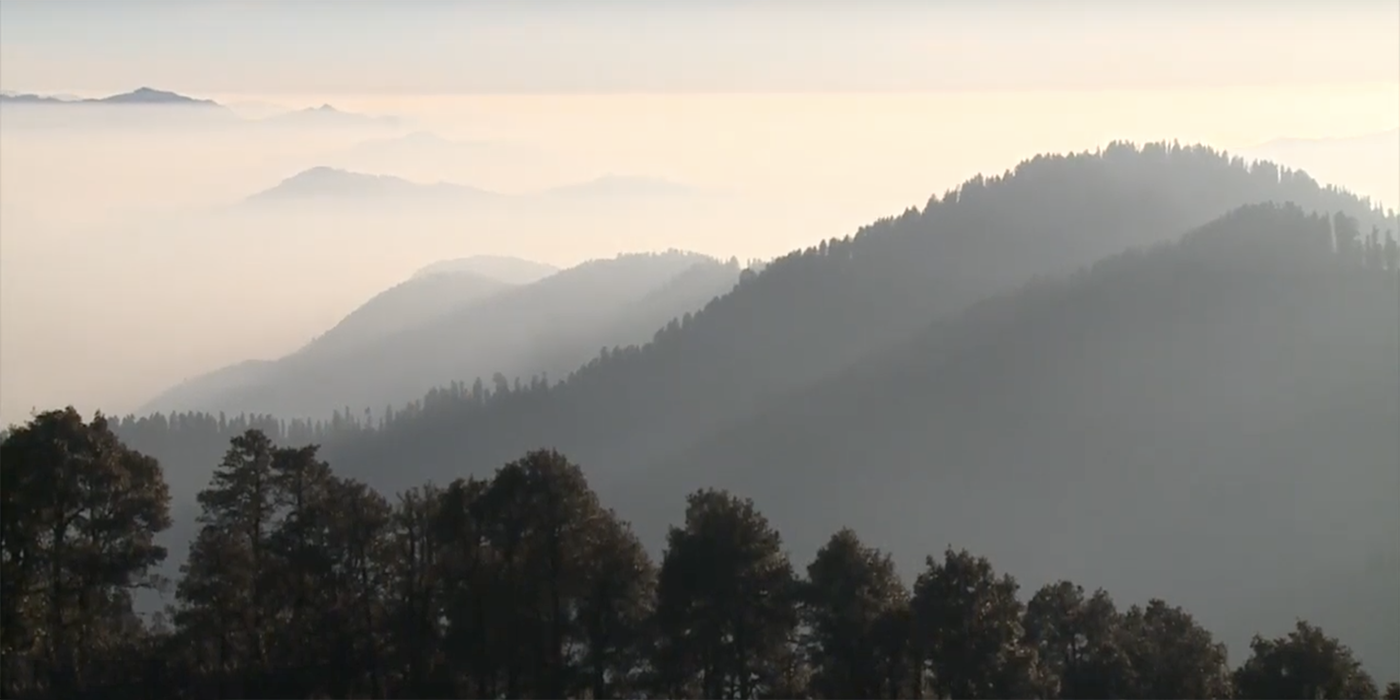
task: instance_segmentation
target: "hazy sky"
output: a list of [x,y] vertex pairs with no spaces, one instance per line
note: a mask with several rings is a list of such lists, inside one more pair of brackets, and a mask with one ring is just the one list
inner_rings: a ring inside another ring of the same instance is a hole
[[[334,163],[370,135],[361,133],[211,133],[154,129],[18,129],[0,120],[0,421],[18,420],[32,408],[72,404],[126,411],[182,378],[250,357],[274,357],[294,349],[371,296],[433,261],[478,253],[513,254],[561,265],[620,252],[680,247],[725,257],[772,257],[916,205],[979,172],[997,173],[1038,152],[1091,149],[1113,139],[1194,141],[1234,150],[1279,137],[1328,138],[1373,133],[1400,126],[1400,2],[1378,1],[1109,3],[1105,2],[709,2],[468,2],[264,0],[0,0],[0,89],[103,96],[147,85],[233,104],[266,102],[290,108],[320,105],[413,117],[416,127],[459,140],[509,142],[546,157],[540,168],[485,159],[453,181],[499,191],[535,190],[610,173],[650,176],[742,192],[768,209],[713,212],[713,219],[640,220],[628,210],[594,223],[533,224],[553,237],[530,238],[509,224],[448,226],[429,236],[414,223],[346,232],[343,227],[264,224],[251,230],[191,213],[228,205],[309,167]],[[1394,201],[1393,178],[1365,179],[1342,163],[1327,180]],[[381,173],[432,182],[450,168],[418,158]],[[216,227],[239,245],[206,245]]]
[[1400,4],[1390,0],[1329,0],[1325,2],[1234,0],[1143,3],[1069,2],[758,1],[464,2],[421,0],[183,0],[5,0],[0,6],[0,86],[15,91],[121,91],[141,82],[191,92],[324,93],[603,92],[1144,89],[1394,82],[1400,79]]

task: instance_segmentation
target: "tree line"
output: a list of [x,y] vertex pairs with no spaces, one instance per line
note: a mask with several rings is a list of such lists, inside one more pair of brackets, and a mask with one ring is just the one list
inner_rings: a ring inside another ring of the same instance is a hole
[[[690,697],[721,698],[1398,698],[1400,684],[1379,688],[1345,645],[1303,620],[1281,638],[1255,637],[1247,660],[1231,669],[1224,646],[1186,611],[1159,599],[1123,608],[1107,592],[1064,581],[1043,586],[1023,601],[1018,583],[976,554],[952,548],[930,557],[909,587],[886,555],[846,528],[834,534],[801,572],[786,555],[782,538],[749,499],[708,488],[689,494],[681,521],[670,528],[660,562],[654,562],[628,524],[598,500],[580,467],[555,450],[531,451],[490,475],[411,489],[390,498],[333,471],[313,446],[281,447],[256,428],[235,437],[199,498],[199,531],[177,582],[159,581],[150,572],[168,555],[156,536],[170,524],[169,493],[158,462],[124,445],[101,414],[87,421],[72,408],[42,413],[10,431],[0,445],[0,551],[3,570],[0,611],[4,698]],[[132,594],[143,587],[173,588],[175,602],[163,614],[138,615]]]

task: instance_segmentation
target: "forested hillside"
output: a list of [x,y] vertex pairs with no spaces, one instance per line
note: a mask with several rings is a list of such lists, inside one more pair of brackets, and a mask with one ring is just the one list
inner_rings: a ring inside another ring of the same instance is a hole
[[[985,303],[822,384],[778,398],[757,417],[741,420],[671,460],[597,485],[646,536],[656,537],[677,492],[715,483],[753,497],[799,552],[815,550],[822,532],[849,525],[885,544],[907,566],[926,549],[929,535],[974,546],[1028,581],[1091,577],[1134,597],[1168,594],[1196,612],[1227,640],[1240,645],[1260,626],[1290,610],[1349,636],[1367,661],[1400,674],[1400,626],[1375,626],[1375,614],[1400,623],[1395,535],[1400,529],[1400,290],[1394,240],[1369,231],[1334,254],[1332,222],[1291,207],[1262,205],[1239,210],[1174,244],[1108,259],[1072,279],[1030,285],[1015,295]],[[1336,217],[1344,239],[1355,223]]]
[[[363,418],[357,408],[322,423],[189,415],[125,419],[116,428],[133,446],[161,457],[177,494],[202,483],[229,438],[250,427],[264,428],[280,444],[320,443],[339,471],[387,492],[483,471],[534,448],[555,447],[586,465],[595,484],[653,550],[681,494],[701,485],[754,495],[800,553],[843,524],[876,533],[902,563],[930,549],[925,537],[966,539],[1024,578],[1047,581],[1067,569],[1143,596],[1183,594],[1237,643],[1263,620],[1294,614],[1293,600],[1346,628],[1371,664],[1400,645],[1357,612],[1385,605],[1369,587],[1343,584],[1318,595],[1317,570],[1393,572],[1372,566],[1398,525],[1386,498],[1396,492],[1397,305],[1391,219],[1350,195],[1266,164],[1251,167],[1205,148],[1114,145],[1100,153],[1035,158],[1002,178],[975,179],[924,207],[745,273],[734,291],[660,329],[646,346],[609,349],[563,381],[452,382],[411,404]],[[1180,244],[1119,255],[1072,276],[1073,270],[1132,246],[1168,242],[1233,210]],[[1243,569],[1269,572],[1256,597]],[[1236,208],[1254,202],[1293,202],[1293,207]],[[1341,234],[1342,252],[1332,252],[1334,226]],[[1221,576],[1241,582],[1212,589]]]
[[[297,436],[324,442],[349,471],[376,480],[376,467],[391,456],[398,466],[383,475],[385,485],[501,462],[538,444],[552,444],[613,471],[644,467],[761,407],[779,393],[815,381],[987,295],[1004,292],[1035,277],[1068,272],[1131,246],[1168,240],[1246,203],[1293,201],[1305,210],[1343,212],[1358,219],[1360,227],[1394,228],[1394,221],[1348,193],[1320,186],[1304,174],[1237,160],[1204,147],[1114,144],[1099,153],[1036,157],[1000,178],[977,177],[919,210],[873,224],[846,240],[828,242],[775,260],[758,274],[745,272],[738,289],[657,330],[651,343],[607,350],[559,384],[528,380],[515,392],[509,375],[477,392],[469,378],[445,379],[419,401],[391,408],[356,405],[308,433],[305,426],[294,428]],[[201,480],[226,439],[246,424],[232,413],[226,430],[211,432],[219,421],[218,414],[138,417],[122,421],[120,431],[154,454],[183,456],[166,462],[171,470],[194,469]],[[202,428],[168,430],[169,424]]]
[[[899,217],[878,222],[846,240],[832,241],[776,260],[759,274],[745,277],[737,290],[659,330],[649,345],[609,350],[559,384],[488,400],[476,393],[440,395],[431,411],[402,414],[379,431],[327,443],[345,470],[387,487],[397,479],[421,479],[500,462],[538,445],[552,445],[609,472],[643,469],[730,422],[741,420],[782,392],[813,382],[986,296],[1007,291],[1038,276],[1063,274],[1129,247],[1173,239],[1243,204],[1268,201],[1294,201],[1306,210],[1341,211],[1359,219],[1362,228],[1395,226],[1350,194],[1322,188],[1304,175],[1264,164],[1252,167],[1205,148],[1115,144],[1097,154],[1037,157],[1000,178],[974,178],[959,189]],[[388,459],[399,465],[383,480],[374,472]]]
[[[786,552],[786,541],[752,501],[721,490],[701,489],[688,495],[657,562],[591,488],[582,470],[556,451],[533,451],[484,477],[415,489],[392,500],[334,472],[313,447],[277,447],[258,430],[235,436],[200,500],[200,527],[167,617],[134,615],[130,599],[167,554],[153,539],[168,523],[168,496],[157,461],[123,446],[100,415],[88,422],[71,409],[40,414],[0,442],[3,557],[0,599],[0,697],[30,699],[697,697],[702,698],[1376,698],[1382,691],[1342,641],[1301,619],[1280,635],[1257,635],[1242,663],[1232,663],[1223,645],[1189,611],[1160,598],[1133,603],[1064,579],[1027,591],[983,556],[952,546],[923,560],[910,587],[890,557],[845,527],[834,533],[800,571]],[[1383,697],[1400,699],[1400,684],[1389,683]]]

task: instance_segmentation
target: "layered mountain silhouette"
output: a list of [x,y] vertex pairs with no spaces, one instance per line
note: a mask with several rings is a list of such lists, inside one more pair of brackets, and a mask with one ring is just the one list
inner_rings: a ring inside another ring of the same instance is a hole
[[551,202],[602,203],[619,200],[662,200],[701,196],[707,193],[695,188],[656,178],[607,175],[586,182],[562,186],[524,195],[507,195],[449,182],[420,183],[394,176],[362,173],[326,166],[315,166],[290,176],[271,188],[254,194],[243,200],[246,206],[310,204],[332,200],[367,203],[400,201],[420,204],[461,205],[526,200],[544,204]]
[[[474,386],[465,378],[365,421],[358,404],[324,424],[260,417],[224,419],[209,413],[129,419],[119,429],[131,445],[162,458],[168,472],[208,470],[236,431],[259,426],[286,443],[319,442],[336,469],[387,491],[489,471],[533,448],[555,447],[583,465],[597,491],[655,548],[688,489],[703,484],[754,497],[800,559],[842,524],[891,549],[904,565],[951,542],[986,554],[1034,588],[1049,578],[1070,578],[1138,600],[1154,594],[1189,607],[1236,645],[1262,627],[1245,610],[1262,578],[1286,590],[1306,590],[1322,571],[1353,572],[1399,528],[1390,497],[1397,489],[1400,293],[1375,231],[1395,230],[1397,221],[1348,192],[1321,186],[1306,174],[1191,146],[1114,144],[1093,153],[1038,156],[997,177],[978,176],[919,207],[742,273],[733,291],[655,325],[648,342],[606,348],[561,381],[512,382],[508,372]],[[524,314],[493,302],[491,316],[465,310],[432,332],[412,333],[416,367],[435,357],[435,348],[492,347]],[[1356,637],[1335,599],[1313,619],[1344,638]],[[1395,636],[1369,636],[1362,657],[1380,667]],[[1273,621],[1311,611],[1269,609]],[[561,329],[577,319],[560,312],[551,321]],[[1338,584],[1354,596],[1376,589]],[[530,346],[558,347],[541,335]]]
[[[48,95],[13,92],[0,92],[0,106],[48,106],[65,108],[105,107],[190,108],[183,116],[199,115],[203,118],[220,117],[231,123],[264,126],[279,126],[321,129],[332,128],[374,128],[389,129],[403,127],[403,119],[391,116],[374,116],[344,111],[327,104],[312,108],[274,114],[256,119],[244,119],[234,110],[213,100],[192,97],[175,92],[146,87],[141,87],[132,91],[99,98],[84,98],[66,95]],[[270,111],[271,106],[261,106],[257,111]],[[105,112],[104,117],[113,118],[117,113]],[[150,114],[143,111],[143,116],[149,118]],[[168,117],[178,114],[165,112]]]
[[[1348,610],[1384,609],[1390,596],[1369,585],[1362,600],[1345,580],[1310,590],[1311,598],[1253,610],[1248,606],[1264,593],[1277,601],[1333,571],[1362,570],[1373,555],[1390,550],[1400,522],[1393,495],[1400,492],[1400,447],[1394,431],[1400,420],[1400,275],[1334,253],[1330,222],[1292,207],[1260,205],[1235,212],[1175,244],[1109,259],[1072,278],[1039,283],[935,325],[825,381],[770,401],[762,410],[624,478],[609,479],[613,499],[643,532],[660,532],[677,493],[716,482],[753,498],[796,551],[815,551],[824,533],[851,526],[889,546],[909,569],[936,543],[955,542],[995,557],[1032,581],[1089,580],[1135,600],[1168,593],[1239,644],[1288,610],[1329,627],[1348,625],[1347,639],[1372,641],[1363,656],[1372,663],[1400,657],[1400,635],[1366,635]],[[1394,567],[1381,573],[1400,588]]]
[[129,105],[222,108],[216,101],[193,98],[173,92],[160,90],[148,87],[140,87],[133,91],[100,98],[78,98],[67,96],[52,96],[24,93],[0,93],[0,103],[25,104],[81,105]]
[[[1115,144],[1100,152],[1033,158],[1001,177],[977,177],[923,207],[870,225],[848,240],[832,241],[780,258],[724,297],[667,328],[651,344],[593,360],[524,413],[484,412],[464,403],[456,421],[486,420],[492,439],[423,435],[422,478],[450,467],[434,459],[485,464],[501,462],[535,444],[552,444],[601,470],[624,472],[642,468],[730,422],[741,421],[773,396],[820,379],[984,297],[1005,292],[1038,277],[1063,274],[1124,249],[1168,240],[1246,203],[1290,200],[1310,211],[1348,211],[1369,226],[1393,227],[1393,222],[1348,193],[1322,187],[1306,175],[1267,164],[1255,165],[1204,148]],[[346,452],[346,460],[364,459],[366,471],[378,459],[372,444]],[[408,422],[398,430],[416,431]]]
[[[420,396],[435,385],[503,373],[507,376],[568,372],[604,346],[640,342],[658,325],[726,291],[737,281],[739,267],[694,254],[674,252],[663,254],[626,255],[587,263],[548,275],[540,275],[543,266],[525,261],[485,257],[436,264],[366,302],[335,326],[292,355],[237,374],[241,382],[230,386],[226,369],[185,383],[147,404],[148,410],[197,409],[236,413],[245,411],[273,413],[284,416],[327,416],[340,407],[396,405]],[[537,278],[515,284],[486,276],[485,269],[517,279]]]
[[292,203],[335,199],[356,200],[397,198],[454,202],[500,197],[500,195],[471,187],[449,183],[419,184],[395,176],[358,173],[317,165],[285,179],[275,186],[250,196],[244,201],[249,204],[280,203]]

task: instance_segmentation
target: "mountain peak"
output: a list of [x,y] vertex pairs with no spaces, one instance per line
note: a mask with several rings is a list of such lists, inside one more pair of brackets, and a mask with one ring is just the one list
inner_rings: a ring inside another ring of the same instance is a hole
[[88,101],[115,104],[147,104],[205,106],[213,106],[218,104],[211,100],[197,99],[169,91],[160,90],[146,86],[142,86],[130,92],[113,95]]

